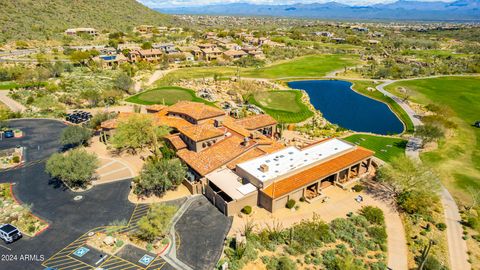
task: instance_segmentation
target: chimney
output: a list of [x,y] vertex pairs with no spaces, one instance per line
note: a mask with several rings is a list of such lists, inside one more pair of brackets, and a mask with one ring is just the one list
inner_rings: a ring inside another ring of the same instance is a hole
[[222,122],[219,120],[214,120],[214,127],[218,127],[217,128],[222,126]]
[[246,146],[250,140],[250,138],[246,137],[244,137],[244,139],[242,143],[243,146]]
[[269,168],[267,164],[261,164],[259,168],[260,171],[264,173],[268,172]]

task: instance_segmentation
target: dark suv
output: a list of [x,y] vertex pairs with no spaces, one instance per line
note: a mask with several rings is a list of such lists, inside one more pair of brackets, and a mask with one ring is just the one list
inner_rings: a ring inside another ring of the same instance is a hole
[[10,224],[4,224],[0,225],[0,238],[4,240],[6,244],[11,243],[21,238],[22,236],[21,232],[14,226]]

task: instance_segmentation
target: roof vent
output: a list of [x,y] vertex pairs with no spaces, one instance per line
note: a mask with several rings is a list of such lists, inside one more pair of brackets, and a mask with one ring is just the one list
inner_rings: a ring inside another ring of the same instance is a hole
[[264,173],[268,172],[269,168],[267,164],[261,164],[259,168],[260,171]]

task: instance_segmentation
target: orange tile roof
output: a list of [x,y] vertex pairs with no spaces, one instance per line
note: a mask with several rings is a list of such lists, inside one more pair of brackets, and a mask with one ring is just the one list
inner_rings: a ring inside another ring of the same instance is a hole
[[215,117],[225,115],[225,112],[222,110],[202,103],[186,101],[181,101],[169,107],[167,110],[172,113],[177,113],[187,115],[191,117],[196,120],[201,120]]
[[227,167],[232,170],[235,169],[236,165],[250,160],[264,155],[267,154],[259,148],[257,147],[255,148],[253,148],[240,156],[227,163]]
[[271,184],[261,191],[271,198],[278,198],[293,191],[332,174],[367,158],[373,156],[374,152],[358,146],[356,149],[334,158],[310,168]]
[[162,125],[177,129],[184,127],[188,127],[193,125],[192,124],[182,118],[176,117],[171,117],[163,115],[160,111],[160,113],[155,114],[154,123],[156,125]]
[[187,148],[187,146],[184,141],[180,138],[179,134],[174,134],[172,135],[166,136],[165,139],[169,141],[175,149],[177,151]]
[[116,118],[107,120],[101,123],[101,128],[108,129],[113,129],[117,128],[118,124],[118,121],[121,120],[127,119],[129,117],[135,114],[134,112],[120,112],[117,116]]
[[146,110],[149,111],[159,112],[165,109],[166,107],[167,109],[167,106],[158,104],[154,104],[156,105],[151,105],[146,107]]
[[213,138],[222,136],[226,133],[226,129],[224,128],[217,128],[210,124],[203,124],[201,125],[193,125],[184,127],[180,127],[178,128],[179,132],[183,134],[191,139],[196,142],[197,142]]
[[184,149],[177,152],[177,156],[181,159],[200,175],[203,176],[223,166],[235,158],[239,156],[255,146],[255,143],[250,141],[247,145],[243,145],[243,138],[236,136],[231,136],[218,142],[212,146],[200,152],[191,151]]
[[113,129],[117,127],[117,119],[108,119],[110,120],[103,121],[100,126],[101,126],[102,129]]
[[249,130],[255,130],[264,127],[277,124],[276,120],[270,116],[266,114],[260,114],[256,115],[237,120],[236,123],[237,124]]
[[249,137],[251,134],[252,133],[241,126],[237,124],[233,121],[229,119],[227,120],[228,119],[224,120],[223,125],[224,126],[231,132],[233,132],[241,136],[245,137]]

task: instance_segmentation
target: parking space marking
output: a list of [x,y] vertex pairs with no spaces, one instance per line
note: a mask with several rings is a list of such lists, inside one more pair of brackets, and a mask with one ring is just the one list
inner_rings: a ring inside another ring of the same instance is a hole
[[159,256],[157,256],[150,265],[151,266],[147,267],[147,270],[153,270],[153,269],[157,270],[161,269],[165,266],[166,262]]
[[124,270],[129,269],[133,267],[136,267],[133,269],[146,269],[131,262],[121,258],[113,255],[105,263],[100,265],[99,268],[105,268],[111,270],[119,269]]
[[0,244],[0,248],[1,247],[10,251],[11,251],[11,249],[5,246]]
[[[42,263],[42,266],[57,268],[61,265],[61,269],[75,270],[88,269],[93,269],[97,267],[83,262],[73,257],[75,251],[83,245],[85,245],[91,233],[105,232],[108,226],[102,226],[90,230],[80,236],[75,240],[57,252],[48,259]],[[112,255],[98,266],[110,270],[119,270],[140,269],[145,270],[146,268],[121,258],[114,255]],[[146,215],[150,208],[150,204],[136,204],[128,222],[126,226],[122,226],[118,232],[122,233],[134,230],[138,227],[137,222],[145,215]],[[161,269],[166,263],[161,257],[157,256],[150,263],[149,269]]]

